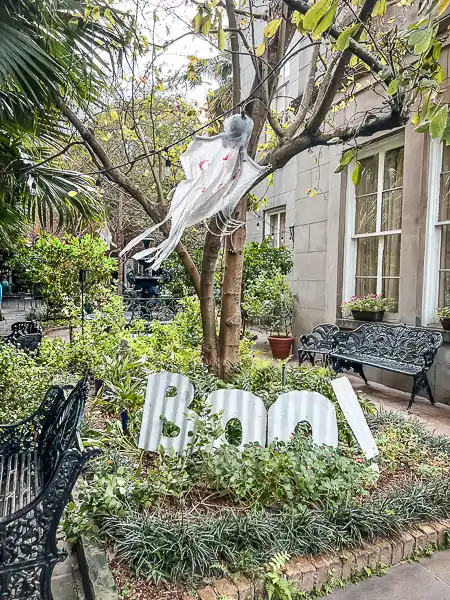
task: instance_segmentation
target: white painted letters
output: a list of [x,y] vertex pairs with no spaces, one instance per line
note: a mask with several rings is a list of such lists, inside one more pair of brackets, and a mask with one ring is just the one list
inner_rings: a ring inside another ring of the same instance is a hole
[[[189,439],[188,432],[194,431],[195,427],[194,421],[186,420],[185,413],[189,412],[188,407],[194,398],[194,389],[188,378],[180,374],[164,372],[149,375],[148,379],[144,409],[139,441],[139,447],[151,451],[157,451],[161,444],[166,450],[172,448],[177,452],[181,452],[186,449]],[[181,429],[177,437],[165,437],[162,432],[163,424],[161,416],[177,425]],[[173,396],[167,396],[167,390],[174,387],[177,393]]]
[[298,423],[305,421],[311,425],[313,440],[318,444],[324,444],[334,447],[338,447],[338,431],[335,408],[332,402],[320,393],[311,391],[292,391],[279,396],[269,409],[268,414],[268,445],[276,438],[282,441],[287,441],[293,433]]
[[[223,411],[222,420],[222,425],[224,429],[229,420],[236,418],[241,422],[242,428],[242,441],[239,447],[241,450],[245,444],[257,441],[265,446],[267,419],[267,413],[263,401],[253,393],[236,389],[227,389],[212,392],[208,398],[208,403],[212,405],[213,411],[217,413]],[[225,435],[223,435],[213,444],[217,447],[226,442]]]
[[[282,441],[288,441],[298,423],[306,421],[311,425],[313,438],[316,443],[338,447],[338,431],[335,407],[332,402],[320,393],[311,391],[293,391],[280,395],[270,408],[267,414],[263,401],[251,392],[234,389],[225,389],[212,392],[207,400],[212,406],[215,413],[223,411],[222,420],[223,428],[233,417],[240,420],[242,427],[242,441],[240,449],[247,443],[258,442],[263,445],[270,443],[276,438]],[[167,449],[173,448],[177,453],[185,450],[190,438],[188,433],[195,430],[195,423],[185,417],[194,396],[194,389],[189,380],[182,374],[166,373],[149,374],[139,443],[139,447],[151,451],[157,451],[160,445]],[[360,406],[356,395],[349,381],[345,376],[331,382],[341,408],[358,442],[367,458],[372,458],[378,454],[378,449]],[[179,434],[174,438],[164,436],[162,430],[163,423],[161,417],[176,424],[180,429]],[[227,441],[224,435],[215,442],[216,448]],[[176,396],[167,395],[168,388],[175,388]]]

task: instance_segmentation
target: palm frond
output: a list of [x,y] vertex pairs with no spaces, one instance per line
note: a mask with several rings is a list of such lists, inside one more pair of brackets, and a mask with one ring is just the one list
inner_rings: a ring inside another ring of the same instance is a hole
[[26,138],[16,141],[5,134],[0,135],[0,205],[16,210],[31,220],[39,219],[43,225],[54,225],[56,216],[58,226],[70,225],[79,216],[89,219],[99,219],[102,215],[102,205],[92,179],[82,174],[55,166],[52,162],[41,164],[51,154],[51,149],[46,147],[39,148],[35,143],[31,151],[31,146],[26,145]]

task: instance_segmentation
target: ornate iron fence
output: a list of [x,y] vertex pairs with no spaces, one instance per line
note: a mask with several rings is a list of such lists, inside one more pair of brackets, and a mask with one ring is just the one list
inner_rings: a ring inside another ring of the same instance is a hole
[[168,322],[172,320],[176,314],[180,311],[182,298],[167,297],[147,298],[130,297],[126,299],[126,311],[131,322],[134,319],[142,319],[148,322],[156,321],[163,322]]

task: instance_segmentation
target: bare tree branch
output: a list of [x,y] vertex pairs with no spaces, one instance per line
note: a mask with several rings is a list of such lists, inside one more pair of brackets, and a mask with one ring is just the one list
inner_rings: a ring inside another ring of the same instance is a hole
[[[241,99],[241,77],[239,53],[239,42],[237,33],[233,31],[230,37],[230,41],[232,52],[232,65],[233,87],[233,105],[237,105]],[[238,27],[233,0],[225,0],[225,4],[230,28],[237,31]]]
[[[150,201],[138,186],[133,183],[129,178],[113,165],[108,155],[91,130],[85,126],[76,114],[65,104],[61,98],[56,98],[55,103],[56,106],[78,132],[80,136],[99,160],[105,169],[106,175],[110,181],[115,183],[124,190],[140,204],[155,223],[159,223],[163,220],[165,211],[164,207]],[[200,277],[198,271],[189,254],[182,244],[180,242],[175,249],[189,274],[197,294],[200,295]],[[161,227],[161,231],[166,237],[168,234],[168,228],[166,223]]]

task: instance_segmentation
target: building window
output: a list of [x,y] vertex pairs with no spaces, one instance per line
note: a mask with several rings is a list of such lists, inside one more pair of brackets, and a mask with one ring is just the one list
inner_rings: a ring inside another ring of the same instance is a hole
[[403,189],[403,172],[404,152],[401,139],[398,138],[376,148],[369,146],[359,153],[358,158],[362,168],[361,180],[356,189],[350,178],[348,186],[347,219],[347,238],[344,271],[344,301],[353,295],[361,296],[369,294],[381,293],[396,300],[395,313],[398,309]]
[[422,323],[426,325],[436,320],[434,314],[437,308],[450,306],[450,148],[446,146],[437,140],[432,140],[430,147],[427,216],[424,273]]
[[272,236],[272,243],[273,247],[278,248],[285,245],[286,235],[286,213],[285,208],[281,210],[273,211],[266,211],[265,216],[265,235],[269,235]]

